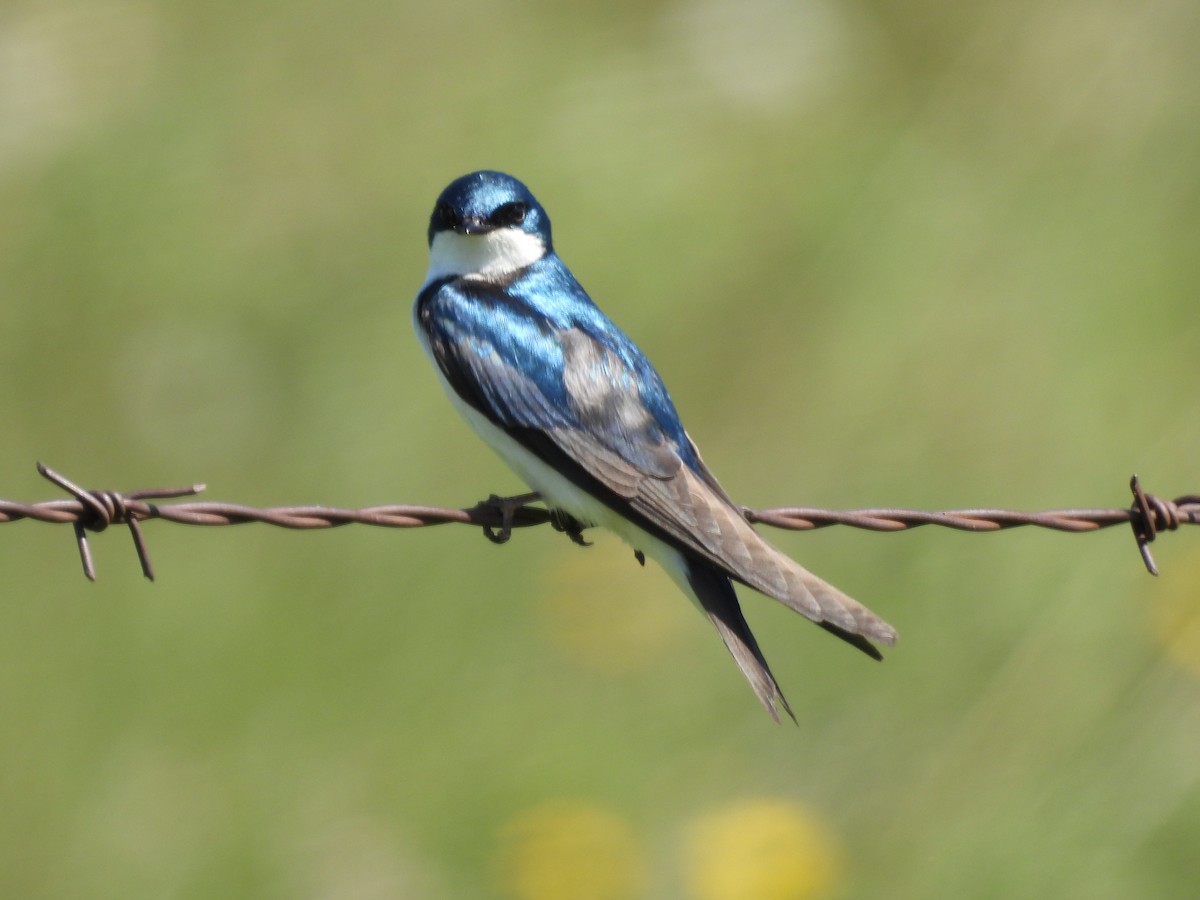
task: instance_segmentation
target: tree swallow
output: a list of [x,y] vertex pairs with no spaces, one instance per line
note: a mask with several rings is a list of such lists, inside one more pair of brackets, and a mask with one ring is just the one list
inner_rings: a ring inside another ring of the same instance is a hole
[[593,302],[554,250],[548,214],[521,181],[497,171],[478,171],[453,181],[438,198],[428,227],[430,266],[413,308],[414,328],[450,399],[472,427],[554,511],[567,514],[582,526],[602,526],[618,534],[641,558],[653,557],[708,616],[761,702],[778,722],[778,705],[795,718],[741,612],[732,582],[737,581],[777,600],[876,659],[882,658],[870,639],[893,645],[897,632],[867,608],[798,565],[761,537],[713,476],[686,432],[661,377],[640,349]]

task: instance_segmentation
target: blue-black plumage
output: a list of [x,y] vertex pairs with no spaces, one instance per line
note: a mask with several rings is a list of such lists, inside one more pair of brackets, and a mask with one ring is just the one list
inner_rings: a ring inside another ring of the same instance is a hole
[[456,179],[440,194],[429,224],[430,269],[413,307],[414,326],[449,395],[469,423],[551,507],[561,509],[582,524],[608,527],[638,550],[656,559],[710,618],[764,706],[778,720],[777,704],[792,713],[741,613],[731,578],[775,598],[877,659],[880,655],[867,638],[893,644],[896,632],[873,613],[776,550],[751,527],[705,465],[684,428],[660,375],[635,343],[595,305],[553,249],[549,216],[523,183],[501,172],[480,171]]

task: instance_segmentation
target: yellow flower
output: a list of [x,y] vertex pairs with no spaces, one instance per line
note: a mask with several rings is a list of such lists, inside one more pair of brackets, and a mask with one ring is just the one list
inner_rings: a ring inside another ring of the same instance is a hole
[[643,895],[645,884],[644,862],[631,828],[624,820],[602,809],[585,805],[553,804],[535,808],[520,815],[503,827],[500,836],[499,880],[502,893],[520,900],[632,900]]
[[687,873],[692,895],[699,900],[801,900],[827,896],[841,883],[842,851],[836,839],[824,825],[798,806],[778,801],[760,801],[746,803],[701,818],[691,828],[687,846]]

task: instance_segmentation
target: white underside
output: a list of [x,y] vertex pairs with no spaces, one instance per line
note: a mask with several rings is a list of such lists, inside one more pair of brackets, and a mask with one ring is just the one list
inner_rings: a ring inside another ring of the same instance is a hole
[[418,327],[417,332],[423,349],[433,362],[441,385],[454,406],[472,428],[530,488],[538,492],[549,507],[561,508],[583,524],[602,527],[614,533],[629,545],[659,563],[689,598],[699,607],[693,590],[687,580],[685,560],[679,551],[645,531],[584,491],[521,445],[460,398],[446,380],[435,360],[424,331]]
[[[416,320],[414,307],[414,326],[423,349],[433,363],[443,388],[457,410],[483,439],[529,487],[538,492],[549,506],[562,509],[582,523],[607,528],[635,549],[658,562],[693,602],[699,604],[687,579],[684,558],[677,550],[641,529],[578,487],[514,440],[480,413],[462,400],[446,380],[434,357],[425,331]],[[424,286],[444,277],[460,277],[485,280],[499,279],[531,264],[546,254],[546,248],[540,238],[514,227],[501,229],[481,235],[464,235],[451,231],[436,233],[430,246],[430,264]]]
[[684,559],[678,551],[645,531],[590,495],[514,440],[478,412],[461,401],[456,394],[449,392],[457,408],[471,426],[523,481],[540,494],[548,506],[564,510],[583,524],[602,527],[614,533],[630,546],[658,562],[689,597],[693,597],[693,590],[686,580]]

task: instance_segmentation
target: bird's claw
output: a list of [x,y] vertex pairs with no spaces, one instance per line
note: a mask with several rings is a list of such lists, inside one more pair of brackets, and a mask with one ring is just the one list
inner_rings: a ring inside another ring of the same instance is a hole
[[573,543],[582,546],[591,546],[592,542],[586,541],[582,535],[585,526],[571,515],[560,509],[550,509],[550,524],[554,529],[567,535]]
[[498,531],[488,524],[482,526],[485,537],[494,544],[505,544],[511,539],[515,515],[518,511],[530,503],[540,499],[540,495],[536,493],[507,497],[503,497],[493,494],[481,504],[497,510],[501,518],[501,525]]

